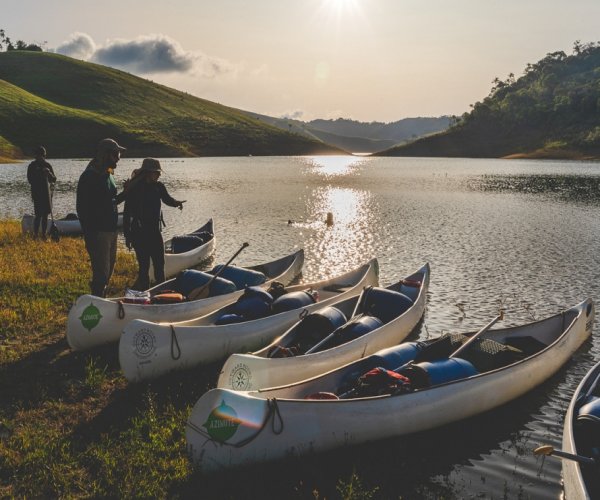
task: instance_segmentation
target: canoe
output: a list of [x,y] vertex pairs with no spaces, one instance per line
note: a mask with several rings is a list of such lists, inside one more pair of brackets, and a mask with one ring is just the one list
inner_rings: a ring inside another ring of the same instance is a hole
[[573,454],[595,459],[595,464],[580,463],[573,460],[563,459],[562,465],[565,499],[574,500],[600,498],[600,362],[588,372],[575,391],[566,414],[563,432],[563,451]]
[[[81,225],[78,216],[74,212],[60,219],[53,219],[61,235],[82,235]],[[33,228],[34,216],[29,214],[24,214],[21,221],[22,233],[33,233]],[[118,227],[122,229],[123,223],[123,213],[118,213]],[[51,222],[49,218],[47,230],[48,235],[51,227]]]
[[[295,323],[300,316],[360,294],[364,286],[378,285],[378,261],[374,260],[340,276],[317,282],[294,285],[286,288],[286,293],[270,303],[262,290],[249,289],[236,301],[207,315],[185,322],[160,324],[142,320],[134,320],[125,327],[119,342],[119,360],[125,377],[131,382],[154,378],[176,370],[180,370],[223,360],[233,353],[255,350],[267,344]],[[245,309],[244,314],[240,313],[241,308]]]
[[[113,298],[102,298],[91,295],[80,296],[70,310],[67,321],[67,339],[71,349],[82,350],[104,344],[118,341],[124,327],[133,319],[144,319],[150,321],[184,321],[207,314],[238,298],[243,293],[242,286],[236,292],[195,300],[169,304],[148,304],[127,302],[127,297]],[[262,286],[267,288],[274,280],[288,285],[301,271],[304,260],[304,250],[299,250],[287,256],[264,264],[241,268],[263,273],[266,281]],[[176,290],[178,286],[176,277],[146,291],[152,299],[167,290]]]
[[[197,238],[197,245],[186,251],[181,252],[174,249],[173,243],[176,238],[181,238],[181,236],[176,236],[170,239],[165,242],[165,276],[167,279],[176,276],[181,270],[192,268],[198,265],[211,256],[215,249],[216,241],[214,234],[214,226],[212,217],[206,224],[191,233],[182,237],[185,238]],[[153,266],[151,260],[149,274],[152,281],[154,275]]]
[[369,355],[379,350],[402,342],[418,324],[425,310],[430,276],[429,264],[425,264],[416,272],[384,289],[365,289],[360,296],[352,297],[327,308],[315,311],[298,322],[280,337],[264,348],[251,354],[232,354],[225,363],[220,373],[217,387],[248,391],[293,383],[315,376]]
[[241,392],[218,388],[208,391],[197,401],[187,421],[186,432],[187,445],[192,458],[203,472],[309,454],[420,432],[473,416],[500,406],[524,394],[546,380],[562,366],[591,334],[594,318],[594,303],[589,299],[574,307],[541,321],[515,327],[486,331],[458,357],[449,357],[469,336],[447,334],[433,341],[407,342],[308,380],[276,388]]

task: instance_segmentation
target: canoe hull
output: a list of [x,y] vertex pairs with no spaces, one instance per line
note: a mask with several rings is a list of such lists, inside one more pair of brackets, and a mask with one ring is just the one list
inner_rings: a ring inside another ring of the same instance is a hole
[[[589,371],[580,383],[574,393],[568,408],[564,424],[562,449],[566,452],[573,454],[579,454],[573,428],[576,414],[578,409],[577,404],[579,398],[585,394],[591,385],[600,375],[600,362]],[[562,460],[562,470],[565,498],[569,500],[589,500],[591,497],[588,491],[585,480],[582,473],[581,466],[578,462],[570,460]]]
[[378,267],[375,259],[360,268],[340,277],[317,283],[295,285],[287,289],[291,291],[312,288],[317,289],[332,283],[341,283],[347,281],[350,275],[357,278],[351,288],[323,299],[311,305],[259,319],[235,324],[217,326],[213,324],[221,314],[223,308],[208,315],[189,322],[156,324],[146,321],[134,320],[125,327],[119,342],[119,360],[125,377],[132,382],[155,378],[172,371],[185,369],[222,360],[233,353],[253,351],[269,343],[298,320],[303,311],[309,312],[359,294],[365,286],[376,285],[378,281]]
[[[421,277],[422,285],[413,306],[399,317],[368,334],[334,348],[312,354],[281,358],[266,358],[269,346],[254,354],[234,354],[229,357],[221,370],[217,385],[220,388],[246,391],[289,384],[315,376],[369,355],[375,352],[402,342],[411,332],[422,318],[425,309],[430,276],[429,265],[427,264],[407,279],[414,279]],[[270,345],[276,345],[277,340]]]
[[[238,298],[244,291],[240,290],[232,293],[193,301],[171,304],[151,304],[147,305],[120,303],[118,298],[106,299],[90,295],[80,296],[70,310],[67,321],[67,339],[71,348],[75,350],[83,350],[109,343],[118,342],[124,327],[135,318],[152,322],[168,321],[177,322],[184,321],[207,314]],[[292,281],[301,271],[304,260],[304,252],[300,250],[293,254],[264,265],[281,271],[261,286],[266,287],[274,280],[280,281],[286,284]]]
[[[461,380],[399,396],[381,396],[361,399],[321,400],[286,399],[296,385],[256,392],[236,392],[224,389],[213,389],[201,397],[191,412],[186,429],[188,448],[192,458],[205,472],[324,451],[424,431],[485,412],[504,404],[524,394],[546,380],[566,362],[591,333],[594,315],[592,301],[588,300],[575,307],[577,316],[568,329],[547,347],[534,355],[508,366]],[[229,432],[218,432],[219,428],[226,428]],[[220,407],[226,407],[227,412],[219,411]],[[236,414],[235,418],[222,416]]]
[[[79,219],[55,219],[54,221],[61,235],[67,235],[72,236],[81,235],[82,233],[81,225]],[[34,216],[26,213],[22,218],[21,222],[22,232],[25,233],[33,233]],[[123,224],[123,214],[119,212],[118,219],[118,228],[122,228]],[[51,223],[49,219],[47,230],[47,234],[49,234],[51,227]]]

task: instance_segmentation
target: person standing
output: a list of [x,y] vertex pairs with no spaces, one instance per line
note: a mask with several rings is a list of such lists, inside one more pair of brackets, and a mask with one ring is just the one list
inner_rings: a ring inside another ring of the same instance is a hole
[[161,232],[162,217],[161,206],[161,201],[170,206],[183,209],[183,201],[179,201],[170,196],[163,183],[158,180],[162,171],[159,160],[147,158],[143,160],[141,168],[133,172],[132,177],[125,189],[126,193],[126,198],[123,217],[123,229],[127,247],[135,251],[139,267],[138,277],[132,288],[139,290],[147,290],[150,285],[149,274],[150,260],[152,260],[155,282],[160,283],[165,282],[165,260],[164,243]]
[[34,206],[34,217],[33,236],[37,239],[41,223],[42,235],[42,239],[46,240],[48,217],[52,209],[51,186],[57,181],[52,166],[46,160],[46,150],[42,145],[35,149],[35,160],[29,164],[27,172],[27,179],[31,186],[31,194]]
[[101,297],[105,296],[107,287],[113,272],[116,260],[118,215],[117,206],[123,199],[123,193],[117,197],[117,188],[112,174],[120,159],[121,152],[127,150],[110,137],[99,141],[96,155],[90,162],[79,178],[76,197],[76,208],[83,232],[86,248],[91,262],[92,276],[90,286],[92,294]]

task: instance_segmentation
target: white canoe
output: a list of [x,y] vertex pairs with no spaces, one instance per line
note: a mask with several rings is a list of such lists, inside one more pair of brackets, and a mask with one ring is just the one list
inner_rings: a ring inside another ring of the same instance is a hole
[[[321,348],[311,353],[306,353],[328,334],[332,334],[334,327],[338,335],[348,334],[348,328],[362,328],[360,322],[366,307],[365,301],[356,296],[337,303],[334,307],[344,315],[340,315],[334,310],[319,309],[301,320],[280,337],[264,348],[252,354],[233,354],[226,361],[219,375],[217,387],[245,391],[289,384],[315,376],[374,353],[379,350],[402,342],[418,324],[425,310],[430,276],[429,264],[425,264],[421,269],[386,288],[390,291],[403,293],[413,301],[407,310],[401,296],[398,304],[393,304],[396,294],[385,294],[382,299],[399,307],[395,310],[391,307],[380,315],[383,325],[358,336],[338,345],[327,348]],[[286,357],[276,357],[282,350],[282,346],[289,354],[290,348],[299,353]],[[348,323],[338,326],[335,321],[341,322],[348,317]]]
[[266,345],[296,322],[301,314],[307,314],[319,308],[331,305],[353,296],[359,295],[363,288],[370,285],[376,286],[378,282],[378,260],[374,260],[340,276],[322,281],[291,286],[286,289],[289,294],[295,292],[301,294],[308,290],[316,291],[319,296],[319,301],[257,319],[230,324],[215,325],[218,319],[235,307],[233,303],[205,316],[186,322],[161,324],[140,320],[134,320],[125,327],[119,343],[119,360],[125,376],[129,381],[138,381],[157,377],[172,371],[184,369],[221,360],[234,353],[251,351]]
[[574,460],[563,459],[562,466],[565,497],[568,500],[587,500],[600,497],[600,363],[597,363],[587,374],[576,389],[566,414],[563,433],[563,451],[569,453],[595,459],[595,464],[581,464]]
[[[55,223],[61,235],[81,235],[82,233],[80,222],[76,214],[70,214],[63,218],[54,220]],[[23,233],[33,233],[33,229],[34,215],[26,214],[22,216],[21,224]],[[122,229],[123,221],[123,213],[118,213],[118,227]],[[47,233],[48,235],[51,227],[51,221],[49,217],[47,229]]]
[[[90,295],[80,296],[70,310],[67,321],[67,341],[73,350],[83,350],[104,344],[118,341],[124,327],[134,319],[143,319],[154,322],[163,321],[184,321],[207,314],[238,298],[243,292],[242,289],[232,293],[195,300],[171,304],[144,304],[124,303],[122,298],[102,298]],[[301,271],[304,260],[304,250],[299,250],[287,256],[261,265],[251,266],[246,268],[264,273],[267,280],[262,286],[267,287],[275,280],[288,285]],[[149,290],[151,297],[164,291],[176,288],[174,278]]]
[[[169,250],[172,248],[172,239],[165,241],[165,278],[168,279],[175,276],[182,270],[193,268],[201,263],[211,256],[215,249],[216,241],[214,234],[214,226],[212,217],[207,223],[190,234],[193,235],[196,233],[208,233],[212,235],[212,238],[201,245],[186,252],[180,253],[173,253]],[[151,260],[149,274],[152,281],[154,274]]]
[[[368,357],[322,375],[296,384],[253,392],[238,392],[225,389],[213,389],[204,394],[195,405],[188,419],[186,430],[188,450],[203,472],[309,454],[423,431],[473,416],[500,406],[524,394],[546,380],[562,366],[591,334],[594,318],[594,305],[589,299],[574,307],[541,321],[521,326],[484,332],[480,346],[489,339],[507,345],[521,345],[521,359],[470,376],[404,392],[351,399],[303,399],[315,393],[347,392],[343,384],[379,364],[379,358]],[[438,367],[440,363],[469,364],[464,360],[446,358],[430,365]],[[405,343],[390,349],[406,348],[414,343]],[[423,364],[412,365],[414,375]],[[466,358],[473,352],[470,348],[461,358]],[[449,345],[444,357],[455,349]],[[511,355],[516,351],[504,347]],[[443,371],[444,375],[449,376],[451,371]]]

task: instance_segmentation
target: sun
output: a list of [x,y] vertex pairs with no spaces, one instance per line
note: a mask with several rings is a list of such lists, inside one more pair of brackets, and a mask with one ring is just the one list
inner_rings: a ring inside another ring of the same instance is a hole
[[358,6],[358,0],[323,0],[323,4],[328,10],[333,11],[339,14],[348,11],[355,11]]

